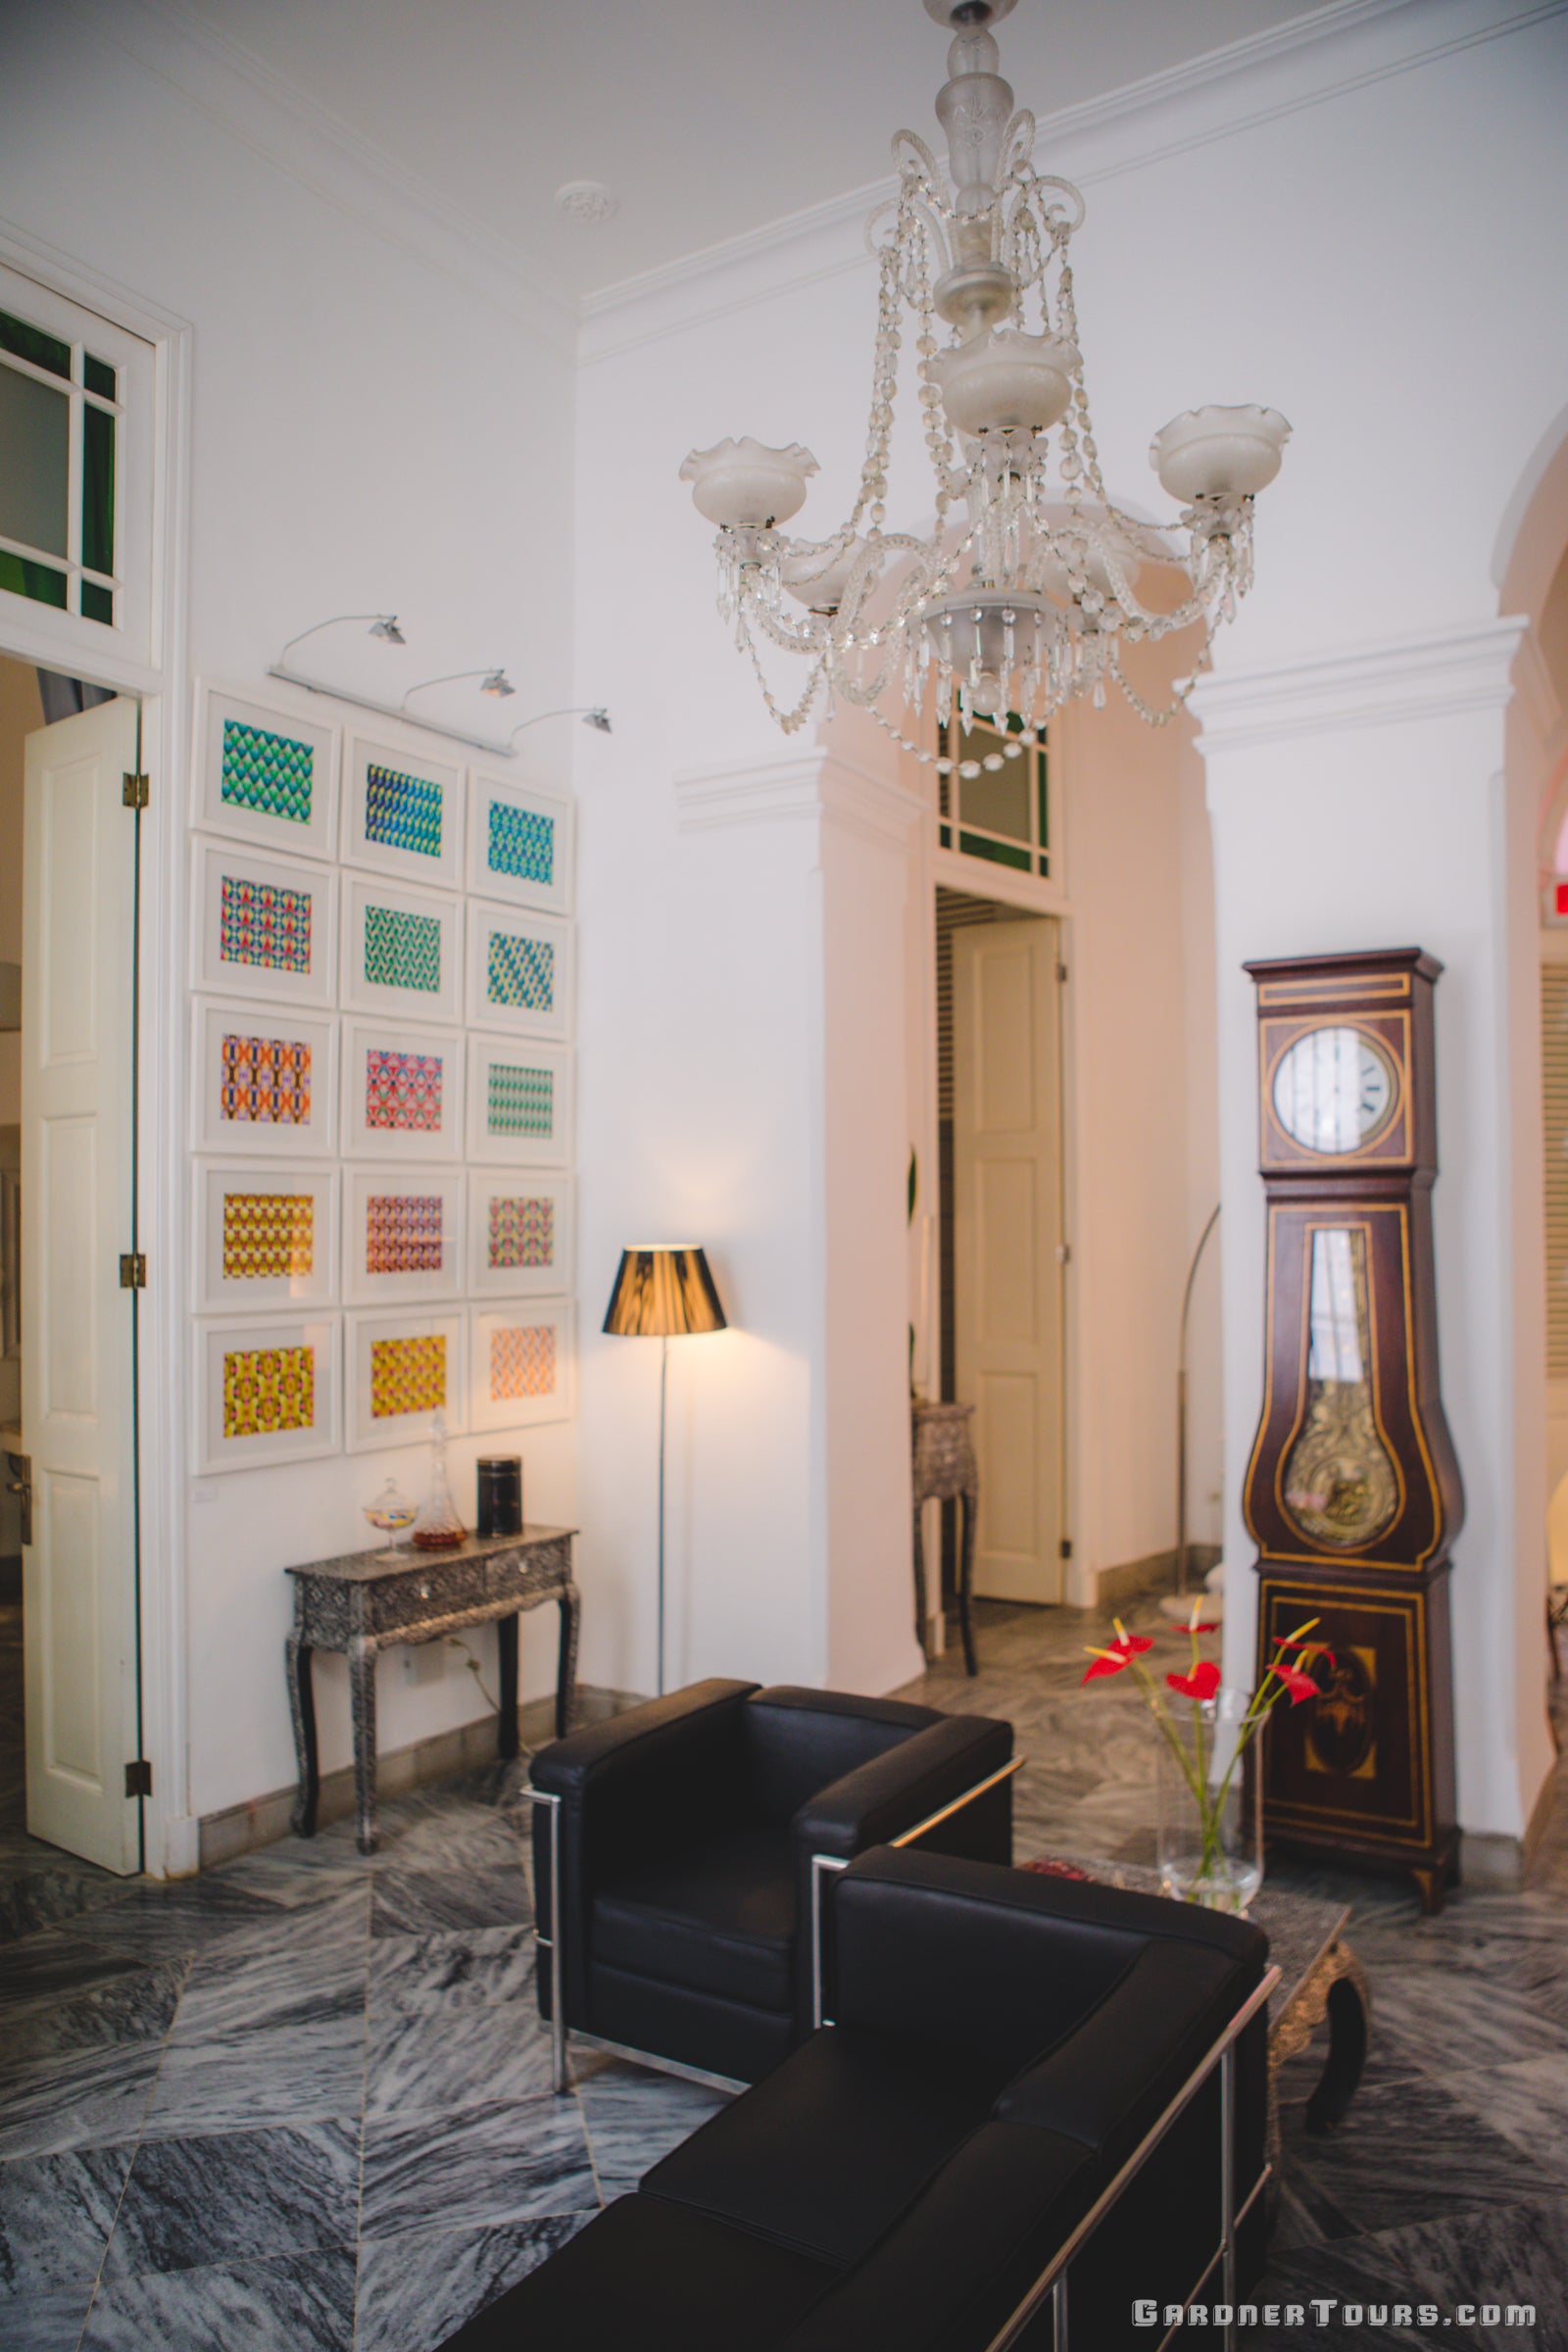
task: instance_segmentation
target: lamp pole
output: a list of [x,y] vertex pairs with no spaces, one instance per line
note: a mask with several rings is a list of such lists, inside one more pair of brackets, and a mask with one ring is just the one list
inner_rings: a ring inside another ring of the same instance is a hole
[[668,1335],[661,1335],[660,1424],[658,1512],[659,1522],[658,1564],[657,1690],[660,1697],[664,1694],[665,1663],[665,1450]]

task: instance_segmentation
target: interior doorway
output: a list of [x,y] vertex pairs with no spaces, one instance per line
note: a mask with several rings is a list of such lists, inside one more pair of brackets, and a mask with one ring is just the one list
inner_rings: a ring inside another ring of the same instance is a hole
[[28,1835],[122,1875],[143,1867],[136,1458],[136,1141],[139,705],[0,657],[0,1440],[7,1467],[0,1529],[0,1644],[5,1680],[0,1829],[8,1839]]
[[[980,1494],[974,1574],[976,1594],[1037,1605],[1063,1598],[1066,1529],[1065,1465],[1065,1249],[1063,1234],[1061,953],[1057,918],[939,886],[935,894],[940,1175],[939,1241],[942,1394],[971,1406]],[[944,1585],[951,1588],[956,1571],[956,1513],[948,1505],[944,1526]]]

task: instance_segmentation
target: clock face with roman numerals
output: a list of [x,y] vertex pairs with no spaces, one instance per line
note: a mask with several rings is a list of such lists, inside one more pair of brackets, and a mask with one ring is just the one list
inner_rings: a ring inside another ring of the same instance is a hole
[[1397,1103],[1398,1085],[1395,1065],[1381,1044],[1364,1031],[1347,1024],[1312,1029],[1301,1036],[1283,1054],[1276,1068],[1272,1092],[1274,1113],[1285,1133],[1301,1148],[1320,1153],[1339,1154],[1356,1151],[1373,1140],[1389,1122]]

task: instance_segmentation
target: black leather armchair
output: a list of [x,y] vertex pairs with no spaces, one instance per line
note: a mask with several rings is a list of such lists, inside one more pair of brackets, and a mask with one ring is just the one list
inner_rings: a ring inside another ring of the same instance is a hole
[[556,2089],[564,2089],[566,2032],[730,2084],[754,2082],[814,2029],[830,1996],[832,1884],[860,1851],[919,1832],[923,1847],[1000,1862],[1011,1861],[1011,1727],[1004,1722],[839,1693],[711,1679],[571,1735],[538,1753],[531,1763],[540,2011],[553,2025]]

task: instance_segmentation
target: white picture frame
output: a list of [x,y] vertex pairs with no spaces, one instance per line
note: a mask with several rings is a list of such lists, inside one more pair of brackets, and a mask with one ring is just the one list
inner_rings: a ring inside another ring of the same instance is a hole
[[280,705],[201,680],[197,693],[193,769],[195,825],[288,855],[331,862],[337,853],[340,733],[329,721],[302,717]]
[[574,875],[574,804],[567,796],[469,767],[467,789],[468,816],[467,887],[476,896],[547,912],[569,913],[572,907]]
[[[352,1312],[345,1316],[346,1448],[350,1453],[376,1450],[429,1440],[436,1412],[443,1414],[449,1436],[466,1428],[467,1343],[463,1311],[410,1306],[368,1313]],[[427,1379],[431,1359],[424,1348],[414,1348],[401,1363],[376,1362],[381,1346],[435,1342],[443,1341],[441,1402],[434,1401],[437,1391]],[[401,1387],[415,1400],[407,1410],[384,1410]]]
[[348,1020],[343,1023],[341,1137],[344,1157],[451,1162],[464,1157],[466,1082],[468,1059],[461,1032],[415,1027],[398,1020]]
[[193,1004],[191,1139],[194,1151],[245,1157],[317,1158],[334,1154],[337,1135],[339,1024],[337,1018],[277,1006],[197,998]]
[[466,1294],[471,1298],[525,1298],[569,1292],[573,1286],[574,1241],[574,1185],[565,1173],[497,1167],[468,1170]]
[[[196,1467],[200,1476],[273,1466],[335,1454],[341,1450],[341,1337],[338,1317],[330,1315],[312,1318],[208,1319],[196,1325],[197,1371],[194,1384],[197,1403]],[[297,1362],[302,1355],[310,1358],[310,1421],[289,1421],[288,1392],[298,1397]],[[280,1427],[256,1426],[272,1415],[255,1400],[254,1388],[264,1378],[272,1389],[274,1413],[279,1390],[286,1393]]]
[[336,1304],[338,1293],[338,1175],[335,1168],[255,1163],[197,1161],[194,1168],[194,1219],[197,1311],[238,1317],[273,1309],[287,1310],[299,1316]]
[[266,856],[248,844],[194,837],[192,847],[192,978],[197,989],[298,1005],[332,1006],[336,989],[338,876],[333,868]]
[[470,1028],[502,1029],[532,1038],[564,1042],[571,1034],[573,1009],[573,940],[571,923],[564,917],[470,899],[467,909],[467,1023]]
[[466,1265],[466,1184],[463,1172],[435,1167],[393,1167],[376,1164],[351,1167],[345,1171],[342,1236],[344,1296],[354,1305],[410,1304],[462,1298]]
[[476,1433],[516,1429],[571,1419],[575,1408],[574,1316],[569,1298],[520,1298],[505,1306],[470,1308],[467,1319],[469,1359],[469,1426]]
[[[463,1018],[463,909],[462,901],[410,886],[401,881],[345,871],[343,875],[343,928],[341,1001],[346,1007],[410,1021],[461,1025]],[[396,981],[375,976],[395,971],[405,975]]]
[[461,765],[408,752],[363,731],[349,730],[343,752],[341,857],[345,864],[397,875],[414,886],[460,890],[463,885],[465,847],[465,770]]
[[470,1032],[467,1039],[467,1158],[476,1164],[560,1170],[570,1165],[573,1111],[573,1057],[570,1049],[518,1038],[500,1037]]

